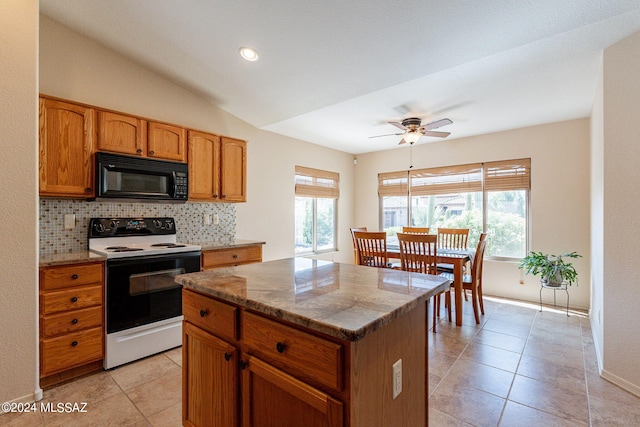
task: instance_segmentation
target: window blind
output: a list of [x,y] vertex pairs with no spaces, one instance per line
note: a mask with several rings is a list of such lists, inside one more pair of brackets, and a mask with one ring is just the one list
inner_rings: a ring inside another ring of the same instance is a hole
[[410,194],[413,196],[423,196],[458,193],[465,192],[478,192],[482,191],[482,163],[472,164],[413,170],[409,171],[410,187]]
[[510,160],[484,163],[485,191],[502,191],[525,190],[530,190],[530,172],[531,170],[530,159],[517,159],[515,160]]
[[299,166],[295,166],[295,195],[301,197],[330,198],[337,199],[339,196],[339,174],[334,172],[327,171]]
[[378,190],[379,197],[390,196],[408,196],[408,171],[400,171],[398,172],[380,173],[378,176],[379,185]]

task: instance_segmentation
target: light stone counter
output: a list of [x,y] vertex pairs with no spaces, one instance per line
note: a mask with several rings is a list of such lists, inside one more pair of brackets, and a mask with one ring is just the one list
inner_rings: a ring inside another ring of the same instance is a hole
[[187,288],[326,334],[343,340],[356,341],[427,301],[432,296],[449,287],[449,281],[441,277],[401,271],[360,266],[303,258],[290,258],[274,261],[193,273],[177,276],[175,281]]
[[267,242],[262,241],[258,241],[241,239],[233,239],[235,240],[223,241],[218,241],[214,242],[210,241],[199,241],[187,242],[193,244],[200,245],[203,251],[211,250],[230,249],[241,247],[259,245],[263,245]]
[[50,254],[39,255],[39,266],[42,267],[71,264],[87,263],[99,261],[106,261],[106,257],[89,251],[79,251],[77,252]]

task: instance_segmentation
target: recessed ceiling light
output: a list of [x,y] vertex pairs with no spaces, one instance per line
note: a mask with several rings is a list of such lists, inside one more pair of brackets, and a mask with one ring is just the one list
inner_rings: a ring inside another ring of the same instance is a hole
[[258,54],[253,48],[245,47],[241,47],[239,50],[240,55],[245,59],[249,61],[256,61],[258,58]]

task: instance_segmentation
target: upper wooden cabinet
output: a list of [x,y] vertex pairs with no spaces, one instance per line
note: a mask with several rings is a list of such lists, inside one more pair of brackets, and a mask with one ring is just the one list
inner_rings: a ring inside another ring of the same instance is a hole
[[186,144],[186,130],[180,127],[156,122],[148,122],[148,129],[147,152],[148,156],[160,159],[164,159],[185,162],[187,161]]
[[95,110],[85,106],[40,97],[39,106],[39,192],[40,196],[72,197],[91,197],[95,196],[94,185],[94,172],[93,155],[95,148]]
[[98,151],[108,151],[132,155],[146,155],[147,143],[147,122],[137,117],[105,111],[98,111]]
[[186,130],[182,127],[155,122],[148,122],[143,119],[133,116],[105,111],[98,111],[98,142],[97,146],[99,151],[107,151],[131,155],[144,156],[167,160],[186,162]]
[[246,141],[239,140],[196,131],[189,131],[188,136],[189,182],[189,200],[233,202],[246,202]]

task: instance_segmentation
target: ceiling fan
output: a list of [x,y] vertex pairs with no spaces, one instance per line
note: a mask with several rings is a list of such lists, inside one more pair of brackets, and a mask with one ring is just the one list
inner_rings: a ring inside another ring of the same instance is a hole
[[454,123],[450,119],[446,118],[423,124],[420,118],[405,118],[400,122],[387,122],[390,124],[404,131],[403,133],[398,133],[372,136],[368,138],[373,138],[394,135],[402,136],[403,137],[399,144],[403,144],[407,142],[411,145],[419,140],[423,136],[428,136],[444,138],[450,135],[450,132],[432,131],[434,129]]

